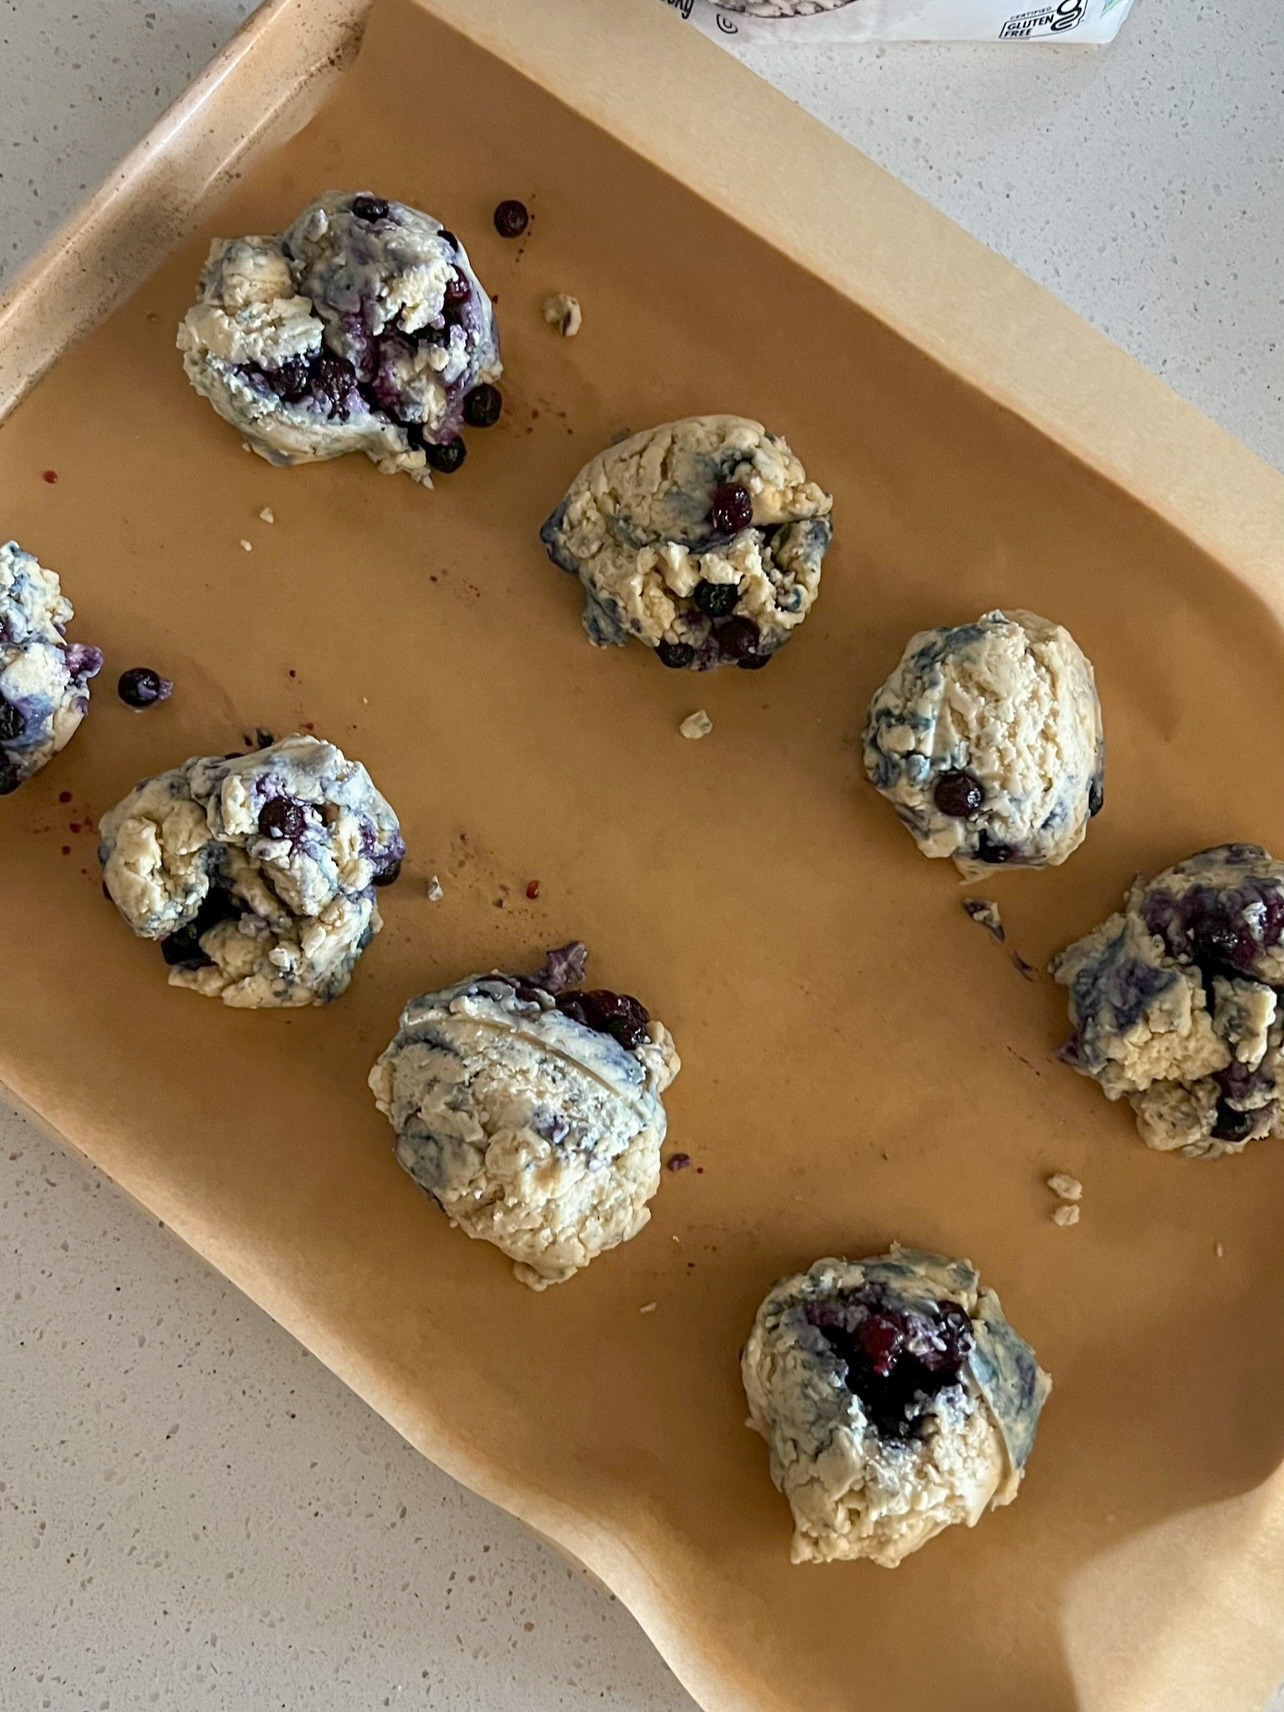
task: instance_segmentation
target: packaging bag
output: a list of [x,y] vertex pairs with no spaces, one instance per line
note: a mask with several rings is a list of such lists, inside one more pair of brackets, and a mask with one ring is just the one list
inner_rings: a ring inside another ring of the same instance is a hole
[[728,43],[774,41],[793,45],[847,42],[903,40],[1037,42],[1071,45],[1101,45],[1114,39],[1134,0],[1047,0],[1041,5],[1024,0],[665,0],[708,33]]

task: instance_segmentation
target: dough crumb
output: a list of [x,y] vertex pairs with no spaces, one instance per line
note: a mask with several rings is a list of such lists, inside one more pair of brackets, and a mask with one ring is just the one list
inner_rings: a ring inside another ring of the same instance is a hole
[[260,511],[258,515],[261,520],[268,524],[272,524],[276,521],[273,509],[269,506],[264,506]]
[[994,900],[979,898],[966,898],[961,901],[961,907],[969,917],[990,932],[995,939],[1001,943],[1006,939],[1006,933],[998,905]]
[[659,1303],[652,1301],[642,1306],[639,1311],[643,1315],[656,1311]]
[[582,326],[582,311],[579,301],[571,294],[560,293],[548,296],[543,306],[543,316],[546,323],[567,338],[575,336]]
[[1216,1258],[1220,1259],[1224,1257],[1224,1246],[1220,1240],[1214,1242],[1214,1251]]
[[253,551],[253,544],[249,539],[242,538],[239,543],[241,548],[247,553]]
[[1051,1214],[1052,1223],[1061,1227],[1067,1227],[1075,1225],[1080,1221],[1081,1211],[1080,1204],[1073,1202],[1062,1202]]
[[1066,1172],[1058,1172],[1047,1178],[1047,1187],[1063,1201],[1077,1202],[1081,1200],[1083,1192],[1083,1184],[1077,1179]]
[[430,880],[427,887],[427,896],[429,901],[434,902],[440,901],[444,896],[444,890],[438,878],[435,874]]
[[703,738],[713,731],[713,722],[705,710],[699,709],[688,716],[680,723],[679,730],[685,738],[696,740]]

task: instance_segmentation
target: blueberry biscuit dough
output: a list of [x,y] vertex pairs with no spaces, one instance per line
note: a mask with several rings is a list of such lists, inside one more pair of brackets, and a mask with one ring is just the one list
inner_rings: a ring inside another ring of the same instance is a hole
[[69,742],[89,709],[89,680],[100,671],[104,658],[99,648],[65,641],[65,629],[74,616],[72,605],[62,594],[58,575],[42,566],[12,540],[0,547],[0,795],[10,794],[45,765]]
[[455,468],[463,448],[458,438],[468,392],[497,378],[502,368],[491,302],[457,238],[432,217],[404,204],[369,195],[329,192],[310,205],[284,234],[214,241],[200,283],[200,298],[184,319],[177,338],[190,382],[262,457],[277,465],[292,465],[364,451],[385,474],[403,472],[431,487],[431,468]]
[[243,1008],[294,1007],[328,1002],[345,991],[359,956],[382,925],[373,889],[396,880],[405,851],[396,816],[362,767],[329,742],[295,734],[249,755],[198,757],[143,782],[102,819],[100,854],[106,891],[136,935],[159,942],[171,983]]
[[1056,980],[1068,988],[1073,1037],[1060,1055],[1071,1066],[1096,1080],[1110,1100],[1129,1099],[1142,1139],[1155,1150],[1205,1158],[1241,1151],[1250,1140],[1284,1135],[1284,1019],[1278,1008],[1284,985],[1284,866],[1254,844],[1230,844],[1206,850],[1131,888],[1122,911],[1064,951],[1052,964]]
[[864,734],[864,765],[869,780],[892,804],[926,856],[952,858],[965,878],[976,879],[998,865],[1040,868],[1062,864],[1083,841],[1088,822],[1103,806],[1104,746],[1101,712],[1091,665],[1067,630],[1028,611],[991,611],[972,624],[921,632],[911,639],[896,670],[871,701]]
[[666,1116],[661,1097],[681,1068],[672,1037],[634,998],[601,990],[580,989],[585,949],[577,944],[551,954],[545,969],[533,977],[477,976],[408,1003],[398,1031],[369,1076],[376,1101],[395,1129],[397,1160],[467,1235],[491,1242],[514,1262],[515,1277],[538,1291],[568,1279],[602,1252],[635,1237],[650,1219],[649,1202],[658,1189]]
[[737,416],[701,416],[670,423],[633,436],[599,454],[578,474],[563,500],[540,534],[553,563],[579,577],[585,591],[584,628],[596,646],[623,645],[631,636],[652,647],[665,666],[703,670],[730,663],[748,670],[763,666],[807,616],[818,594],[822,563],[831,538],[831,497],[811,481],[788,446],[757,423]]
[[830,1258],[776,1284],[763,1302],[742,1355],[742,1375],[753,1427],[768,1441],[772,1478],[792,1507],[794,1563],[868,1559],[891,1569],[952,1523],[974,1526],[987,1509],[1009,1504],[1016,1496],[1051,1382],[970,1263],[892,1245],[891,1253],[856,1263]]

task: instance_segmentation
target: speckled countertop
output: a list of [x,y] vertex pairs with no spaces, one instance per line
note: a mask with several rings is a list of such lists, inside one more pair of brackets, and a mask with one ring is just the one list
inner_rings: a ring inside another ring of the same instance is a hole
[[[441,1712],[681,1711],[691,1705],[626,1614],[512,1522],[435,1472],[278,1328],[165,1233],[20,1118],[0,1118],[0,1612],[0,1706],[26,1709],[210,1707],[218,1712],[430,1706]],[[1119,42],[1109,51],[985,47],[762,51],[744,56],[793,96],[1079,310],[1279,468],[1284,461],[1284,26],[1271,8],[1242,0],[1139,0]],[[0,0],[0,282],[90,190],[253,8],[241,0]]]

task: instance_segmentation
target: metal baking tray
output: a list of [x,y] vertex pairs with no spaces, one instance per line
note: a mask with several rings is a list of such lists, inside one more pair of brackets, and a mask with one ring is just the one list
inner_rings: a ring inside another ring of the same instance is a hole
[[[58,762],[4,806],[0,1013],[0,1075],[12,1092],[277,1318],[434,1461],[557,1541],[621,1595],[701,1703],[718,1711],[1256,1712],[1282,1675],[1284,1302],[1275,1284],[1284,1152],[1264,1143],[1214,1166],[1148,1154],[1123,1113],[1051,1059],[1066,1026],[1060,996],[969,923],[946,865],[924,862],[861,777],[853,739],[866,701],[912,630],[1011,602],[1067,623],[1098,667],[1111,750],[1107,809],[1066,868],[997,880],[1011,943],[1034,967],[1114,907],[1131,876],[1228,837],[1284,848],[1284,483],[1054,301],[649,0],[275,0],[15,285],[0,311],[0,525],[59,571],[111,673],[146,661],[178,680],[172,703],[138,718],[100,684],[88,722]],[[1057,1381],[1020,1501],[971,1532],[955,1529],[899,1569],[790,1567],[787,1512],[744,1420],[736,1353],[769,1282],[825,1253],[873,1253],[893,1238],[972,1257]],[[478,968],[518,963],[573,935],[590,942],[599,981],[640,992],[676,1034],[686,1065],[669,1098],[672,1136],[696,1167],[665,1180],[644,1234],[542,1297],[516,1285],[502,1256],[453,1232],[397,1164],[364,1080],[408,995]],[[184,382],[173,339],[211,236],[275,229],[327,187],[372,188],[433,210],[464,237],[498,305],[507,354],[506,418],[432,494],[356,460],[281,472],[252,457]],[[93,821],[139,777],[183,758],[307,724],[364,760],[403,818],[412,856],[348,995],[325,1011],[245,1015],[173,990],[99,895]],[[767,673],[696,679],[583,641],[574,585],[546,565],[535,531],[581,461],[623,430],[707,409],[745,412],[784,434],[835,498],[836,537],[816,613]],[[1081,1225],[1054,1229],[1043,1178],[1061,1168],[1087,1184]],[[536,212],[529,241],[505,245],[488,225],[494,203],[516,194]],[[583,333],[560,341],[538,313],[555,289],[583,300]],[[676,727],[699,704],[716,729],[694,745]]]

